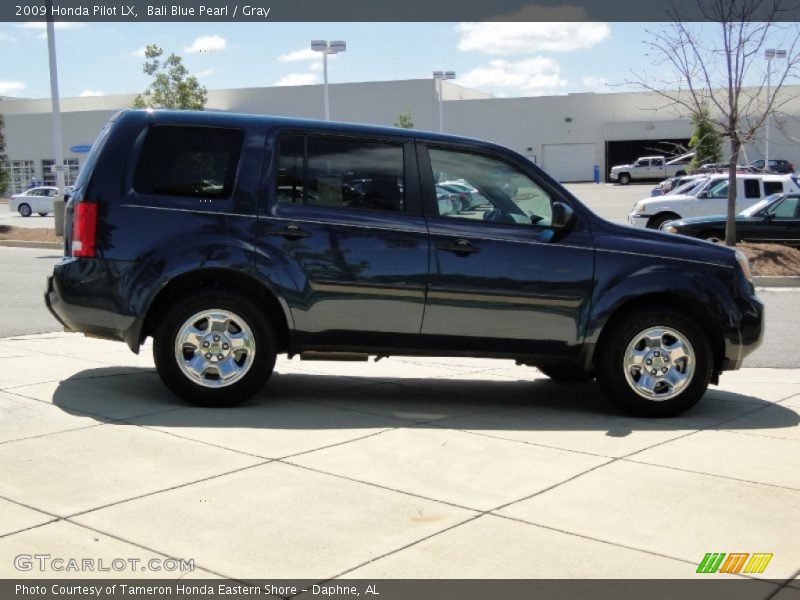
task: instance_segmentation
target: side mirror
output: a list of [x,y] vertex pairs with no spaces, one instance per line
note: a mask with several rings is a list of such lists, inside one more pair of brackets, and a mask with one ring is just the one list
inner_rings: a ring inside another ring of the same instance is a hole
[[766,221],[770,221],[774,220],[775,216],[774,213],[768,212],[765,214],[764,215],[764,220]]
[[559,202],[554,202],[552,205],[552,210],[551,227],[555,230],[561,230],[569,228],[574,221],[575,216],[574,211],[569,205]]
[[708,198],[708,195],[706,191],[702,191],[698,193],[696,197],[698,199],[704,199]]

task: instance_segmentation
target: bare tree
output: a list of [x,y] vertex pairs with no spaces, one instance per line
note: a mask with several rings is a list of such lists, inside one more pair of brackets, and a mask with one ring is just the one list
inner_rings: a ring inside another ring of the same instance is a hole
[[[800,30],[797,23],[780,22],[787,10],[780,0],[692,0],[704,22],[683,22],[682,7],[675,5],[667,9],[669,24],[656,31],[648,31],[649,38],[645,43],[660,74],[634,74],[634,79],[628,83],[656,94],[665,101],[665,106],[681,113],[696,115],[707,109],[709,121],[720,135],[728,140],[730,145],[726,233],[726,245],[735,246],[736,184],[737,165],[744,144],[754,139],[769,117],[793,98],[781,93],[785,85],[797,78],[800,61]],[[767,47],[786,49],[786,59],[779,62],[764,60]],[[771,92],[767,93],[768,79],[771,84]]]

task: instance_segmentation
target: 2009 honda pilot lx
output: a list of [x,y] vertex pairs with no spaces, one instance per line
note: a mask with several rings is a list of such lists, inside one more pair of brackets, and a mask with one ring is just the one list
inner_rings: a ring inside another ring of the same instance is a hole
[[153,336],[155,365],[168,388],[190,402],[214,406],[236,404],[256,392],[271,374],[277,354],[353,352],[380,355],[438,355],[509,358],[537,367],[557,382],[596,380],[607,396],[629,412],[645,416],[674,416],[695,404],[723,370],[736,369],[762,339],[762,306],[754,293],[745,256],[713,243],[613,224],[598,217],[531,162],[505,148],[475,140],[407,130],[211,112],[124,111],[103,129],[81,171],[66,213],[65,255],[48,281],[46,304],[67,329],[124,341],[136,353],[147,336]]

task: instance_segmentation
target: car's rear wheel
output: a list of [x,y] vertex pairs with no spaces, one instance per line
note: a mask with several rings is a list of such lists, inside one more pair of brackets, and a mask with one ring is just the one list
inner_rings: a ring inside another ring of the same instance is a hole
[[231,406],[246,400],[260,389],[272,373],[276,357],[276,345],[274,333],[267,319],[251,301],[228,292],[215,290],[195,294],[175,303],[163,318],[155,336],[153,351],[157,369],[164,383],[176,394],[187,401],[200,406]]
[[23,217],[30,217],[32,213],[32,210],[30,205],[26,203],[23,203],[19,205],[18,210],[19,214]]
[[621,185],[627,185],[631,182],[631,178],[630,174],[626,173],[623,173],[618,176],[618,180]]
[[553,364],[549,365],[537,365],[537,369],[552,380],[561,383],[583,383],[589,381],[594,377],[593,373],[581,369],[574,365],[566,364]]
[[38,212],[37,214],[42,217],[44,217],[48,215],[50,213],[44,212]]
[[610,329],[605,332],[595,358],[595,372],[598,383],[607,397],[624,410],[637,416],[648,417],[669,417],[681,414],[698,402],[705,392],[710,380],[713,360],[710,346],[705,334],[696,323],[679,312],[666,307],[654,307],[647,310],[638,310],[610,324]]

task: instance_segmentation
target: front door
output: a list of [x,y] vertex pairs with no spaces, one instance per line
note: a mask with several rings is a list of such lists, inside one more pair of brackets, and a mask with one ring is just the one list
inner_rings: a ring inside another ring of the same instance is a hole
[[[567,357],[576,356],[582,343],[593,285],[594,251],[591,233],[586,223],[578,218],[573,229],[567,231],[551,229],[552,202],[567,202],[555,186],[536,175],[534,167],[515,163],[511,156],[505,158],[457,147],[421,145],[419,149],[421,176],[429,218],[432,256],[427,301],[422,329],[423,341],[430,349],[456,353]],[[469,197],[455,209],[438,200],[435,193],[445,182],[455,182],[467,187]]]

